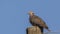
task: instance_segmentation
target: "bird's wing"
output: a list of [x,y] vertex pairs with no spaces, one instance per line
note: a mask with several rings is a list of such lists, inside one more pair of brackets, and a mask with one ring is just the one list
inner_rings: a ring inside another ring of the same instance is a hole
[[34,18],[33,22],[36,24],[41,25],[39,26],[47,27],[46,23],[41,19],[41,18],[38,17]]

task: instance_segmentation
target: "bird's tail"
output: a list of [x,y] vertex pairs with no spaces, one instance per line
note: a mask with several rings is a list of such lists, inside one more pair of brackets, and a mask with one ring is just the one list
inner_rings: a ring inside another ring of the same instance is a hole
[[48,27],[45,27],[50,33],[51,31]]

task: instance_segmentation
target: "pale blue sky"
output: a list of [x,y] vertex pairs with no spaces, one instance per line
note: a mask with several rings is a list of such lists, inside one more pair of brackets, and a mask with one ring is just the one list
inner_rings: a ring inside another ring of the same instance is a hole
[[[53,32],[60,31],[60,0],[0,0],[0,34],[26,34],[26,28],[32,25],[30,24],[28,18],[28,14],[27,13],[31,10],[33,10],[35,14],[42,18],[46,23],[49,27],[49,29],[53,31]],[[45,31],[47,31],[46,29]]]

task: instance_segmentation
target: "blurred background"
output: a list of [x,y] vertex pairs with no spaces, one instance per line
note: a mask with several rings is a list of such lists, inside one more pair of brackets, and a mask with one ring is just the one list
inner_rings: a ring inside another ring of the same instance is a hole
[[[60,32],[60,0],[0,0],[0,34],[26,34],[26,28],[31,26],[31,24],[29,23],[29,19],[28,15],[29,17],[28,13],[31,9],[36,15],[40,17],[45,21],[49,28],[52,32]],[[48,32],[48,31],[44,29],[44,32]]]

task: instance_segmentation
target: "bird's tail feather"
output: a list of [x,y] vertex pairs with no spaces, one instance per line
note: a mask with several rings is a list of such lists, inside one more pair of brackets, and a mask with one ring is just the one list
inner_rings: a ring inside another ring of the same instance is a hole
[[50,31],[48,27],[45,27],[50,33],[51,29]]

